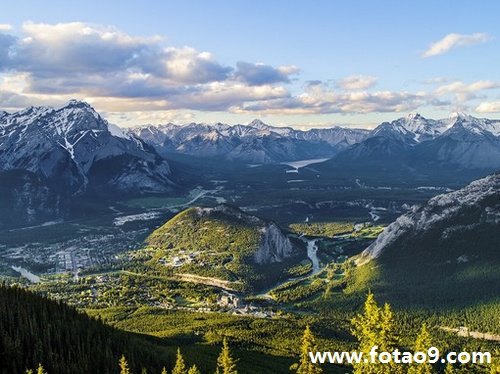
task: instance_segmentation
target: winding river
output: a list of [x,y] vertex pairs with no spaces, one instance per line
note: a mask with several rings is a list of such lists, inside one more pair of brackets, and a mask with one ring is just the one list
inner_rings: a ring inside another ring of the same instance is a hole
[[307,257],[311,260],[312,264],[312,272],[306,275],[302,276],[289,278],[277,284],[276,284],[255,296],[265,297],[271,299],[269,292],[273,289],[278,287],[281,285],[286,283],[290,281],[295,281],[305,279],[313,276],[317,274],[321,271],[319,260],[317,256],[318,247],[316,243],[318,239],[306,240],[301,236],[301,239],[307,242]]
[[321,268],[320,267],[319,260],[317,256],[318,247],[316,244],[317,239],[313,239],[315,240],[308,240],[307,243],[307,255],[310,260],[311,260],[312,264],[312,273],[307,276],[311,276],[315,275],[320,272]]

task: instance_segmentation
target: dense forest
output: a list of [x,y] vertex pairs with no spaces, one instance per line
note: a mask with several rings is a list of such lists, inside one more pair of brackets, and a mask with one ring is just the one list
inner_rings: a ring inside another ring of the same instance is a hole
[[163,366],[172,367],[176,357],[162,350],[153,342],[153,338],[145,338],[117,330],[66,305],[31,293],[20,288],[1,285],[0,290],[0,354],[1,358],[0,373],[5,374],[24,373],[27,368],[37,368],[40,362],[49,374],[83,373],[116,373],[118,361],[122,355],[126,356],[130,368],[135,372],[140,372],[144,366],[150,372],[160,373]]

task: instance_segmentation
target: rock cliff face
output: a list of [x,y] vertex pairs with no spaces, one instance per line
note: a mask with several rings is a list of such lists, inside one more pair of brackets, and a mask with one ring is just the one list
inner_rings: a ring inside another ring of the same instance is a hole
[[269,223],[260,230],[262,235],[260,245],[254,256],[255,263],[259,264],[263,264],[280,262],[297,255],[297,250],[293,246],[289,238],[273,223]]
[[216,212],[220,213],[254,227],[260,234],[260,243],[253,256],[253,261],[258,265],[282,262],[287,259],[298,255],[298,249],[292,245],[290,240],[275,223],[266,221],[252,215],[246,213],[236,207],[224,204],[211,208],[197,208],[198,214],[203,215],[210,214]]

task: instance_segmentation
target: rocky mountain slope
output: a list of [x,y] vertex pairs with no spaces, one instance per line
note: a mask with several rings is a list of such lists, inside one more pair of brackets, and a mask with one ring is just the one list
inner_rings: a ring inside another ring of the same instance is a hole
[[452,236],[463,235],[464,231],[476,230],[479,225],[489,225],[496,226],[500,231],[500,174],[495,174],[476,181],[459,190],[446,194],[436,196],[420,207],[414,206],[412,211],[401,216],[381,233],[375,242],[370,245],[363,253],[363,259],[369,259],[378,258],[389,248],[396,246],[398,242],[407,240],[407,237],[416,237],[430,233],[438,228],[443,228],[439,240],[444,241],[449,240]]
[[148,253],[149,258],[147,265],[166,274],[177,274],[182,276],[188,274],[219,280],[230,288],[242,290],[262,287],[275,281],[285,267],[306,257],[306,253],[303,245],[287,236],[275,223],[266,221],[246,213],[236,207],[223,204],[212,208],[190,208],[180,213],[150,235],[147,240],[148,248],[141,250],[142,254]]
[[500,241],[500,174],[494,174],[473,182],[460,190],[434,197],[425,204],[401,216],[384,230],[379,236],[362,254],[358,260],[358,274],[365,274],[357,278],[376,292],[385,295],[396,302],[443,307],[453,305],[474,304],[480,301],[490,305],[493,301],[498,309],[498,295],[500,291],[500,253],[498,245]]
[[91,107],[86,103],[73,100],[62,108],[56,109],[48,107],[31,107],[13,114],[3,113],[0,117],[0,170],[25,170],[33,173],[57,191],[73,194],[79,194],[94,190],[118,191],[128,193],[151,192],[164,192],[171,189],[171,175],[168,163],[157,154],[154,149],[132,135],[125,135],[117,127],[110,125]]

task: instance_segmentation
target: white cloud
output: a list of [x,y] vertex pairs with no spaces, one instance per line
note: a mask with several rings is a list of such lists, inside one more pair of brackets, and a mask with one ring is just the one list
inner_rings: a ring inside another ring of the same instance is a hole
[[492,37],[485,33],[476,33],[468,35],[461,34],[455,33],[450,33],[440,40],[430,45],[430,46],[426,51],[422,53],[422,57],[427,58],[433,56],[444,54],[454,48],[473,45],[483,43],[487,41],[492,39]]
[[369,88],[376,84],[377,78],[372,76],[355,75],[349,76],[339,81],[339,86],[346,90],[361,90]]
[[481,113],[500,113],[500,101],[493,101],[489,102],[483,102],[478,105],[475,109],[476,112]]
[[20,37],[0,33],[0,74],[23,77],[23,87],[12,92],[20,92],[36,101],[35,96],[50,96],[83,97],[87,99],[100,98],[105,105],[111,107],[111,101],[121,108],[127,107],[131,110],[138,110],[137,106],[150,108],[154,110],[186,109],[211,110],[226,110],[232,106],[250,101],[272,99],[289,96],[287,90],[278,84],[288,82],[290,75],[299,72],[296,66],[284,66],[274,67],[263,64],[238,63],[237,69],[219,63],[211,53],[187,47],[165,47],[161,37],[137,37],[126,34],[112,27],[79,22],[52,24],[44,24],[28,22],[23,24]]
[[337,92],[321,85],[314,85],[308,87],[304,93],[293,97],[273,99],[262,102],[246,104],[232,109],[236,112],[242,113],[247,112],[260,112],[274,114],[280,113],[291,114],[316,114],[339,113],[362,113],[385,112],[405,112],[413,110],[425,104],[431,103],[432,98],[423,92],[415,93],[386,91],[370,92],[363,91],[345,92]]
[[0,24],[0,32],[3,31],[8,31],[12,30],[12,26],[9,24]]
[[476,93],[485,90],[500,88],[500,83],[492,81],[486,80],[481,80],[468,84],[461,81],[457,81],[440,86],[434,91],[435,95],[439,96],[443,96],[449,94],[454,95],[458,103],[462,103],[473,99],[477,97]]

